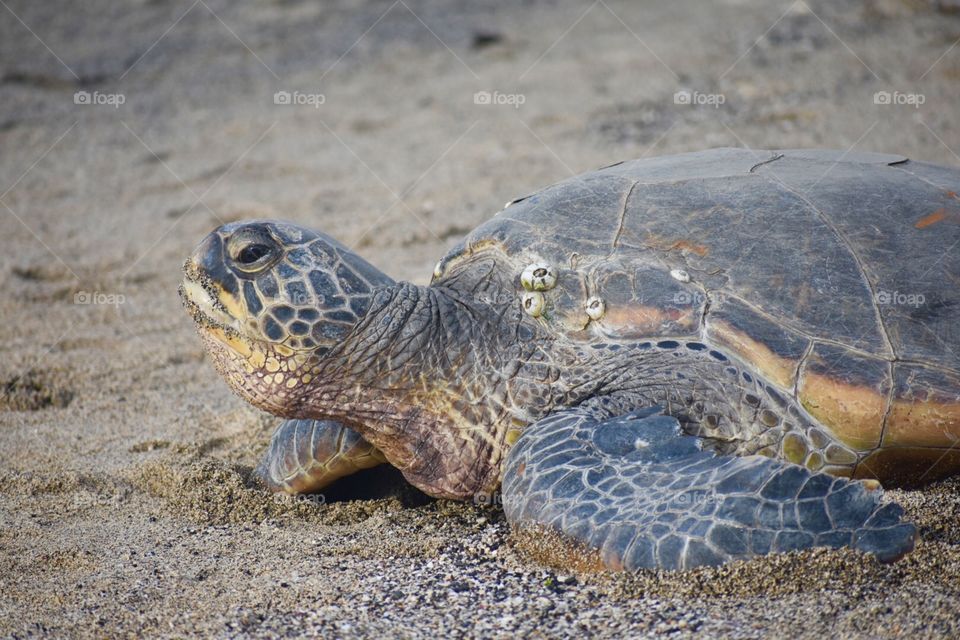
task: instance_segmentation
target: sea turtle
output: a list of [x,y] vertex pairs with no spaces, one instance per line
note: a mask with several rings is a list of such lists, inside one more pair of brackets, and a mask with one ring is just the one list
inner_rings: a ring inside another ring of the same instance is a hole
[[899,506],[881,499],[879,485],[920,485],[960,470],[960,253],[960,171],[888,155],[834,151],[721,149],[619,163],[569,179],[517,200],[476,229],[438,262],[429,287],[395,281],[327,235],[282,221],[228,223],[208,235],[185,263],[181,295],[217,368],[241,397],[288,421],[278,427],[259,473],[272,488],[292,492],[317,491],[336,478],[387,461],[412,483],[434,497],[486,501],[499,494],[512,526],[552,531],[613,569],[684,568],[815,546],[853,546],[890,562],[912,549],[916,533]]

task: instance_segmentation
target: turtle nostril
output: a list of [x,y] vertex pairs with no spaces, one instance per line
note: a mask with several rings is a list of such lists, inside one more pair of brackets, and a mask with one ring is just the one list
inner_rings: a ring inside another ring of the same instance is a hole
[[248,265],[254,263],[269,253],[270,249],[267,245],[261,244],[252,244],[242,248],[238,255],[237,259],[240,263]]

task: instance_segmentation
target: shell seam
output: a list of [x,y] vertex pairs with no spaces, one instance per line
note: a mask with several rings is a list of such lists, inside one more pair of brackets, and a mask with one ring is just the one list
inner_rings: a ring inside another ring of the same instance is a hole
[[761,166],[775,162],[785,157],[785,154],[781,153],[774,153],[773,156],[754,165],[749,169],[748,173],[754,173],[755,169],[759,168]]
[[768,181],[779,186],[784,190],[792,194],[817,213],[821,220],[845,246],[857,266],[863,281],[867,286],[871,295],[871,304],[888,351],[895,359],[898,354],[894,348],[881,312],[877,303],[877,293],[874,286],[860,257],[844,233],[817,207],[803,194],[779,180],[764,176]]
[[800,381],[805,369],[808,360],[814,349],[816,344],[816,340],[810,340],[803,354],[798,362],[794,375],[793,397],[797,403],[802,405],[799,395]]
[[841,347],[855,354],[872,359],[898,363],[906,365],[921,366],[955,376],[959,375],[957,371],[930,361],[899,357],[899,356],[887,358],[878,356],[873,353],[854,347],[839,341],[814,335],[794,326],[790,322],[774,316],[735,294],[727,293],[725,297],[738,301],[759,315],[775,324],[780,325],[814,342]]
[[609,255],[612,255],[619,245],[620,239],[624,231],[626,215],[630,198],[639,183],[638,179],[631,182],[629,189],[626,192],[619,217],[618,227],[614,237]]

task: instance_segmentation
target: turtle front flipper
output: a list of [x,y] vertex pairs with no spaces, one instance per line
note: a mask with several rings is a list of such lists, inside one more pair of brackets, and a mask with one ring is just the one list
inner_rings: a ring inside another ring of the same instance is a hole
[[544,526],[597,552],[606,568],[631,571],[645,568],[680,569],[719,564],[741,558],[818,546],[833,547],[851,546],[874,555],[882,561],[894,561],[913,549],[916,527],[901,520],[903,512],[899,505],[879,501],[879,493],[861,483],[814,472],[797,465],[760,456],[736,457],[719,456],[702,448],[702,439],[683,434],[677,420],[652,409],[611,418],[598,418],[587,409],[575,408],[555,413],[526,428],[509,453],[502,480],[503,504],[507,519],[516,527]]
[[387,461],[381,452],[361,437],[358,433],[338,422],[313,420],[285,420],[274,433],[268,449],[255,473],[269,489],[293,494],[317,492],[338,479],[364,469],[374,467]]

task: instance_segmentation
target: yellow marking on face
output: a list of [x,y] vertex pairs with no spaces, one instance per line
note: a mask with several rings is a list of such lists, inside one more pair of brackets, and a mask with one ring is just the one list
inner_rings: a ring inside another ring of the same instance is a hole
[[286,387],[290,389],[294,388],[299,382],[299,381],[296,377],[292,377],[287,380]]
[[246,317],[248,313],[245,305],[241,303],[238,299],[217,284],[217,297],[220,302],[227,310],[232,317],[239,320]]
[[265,354],[258,350],[254,350],[248,358],[249,363],[256,369],[262,369],[264,365],[266,358]]
[[278,353],[283,356],[286,357],[292,356],[294,353],[293,349],[285,345],[281,344],[276,344],[274,347],[277,352]]
[[275,384],[280,384],[283,382],[284,378],[284,374],[282,373],[276,373],[274,376],[274,380]]
[[232,335],[228,335],[219,327],[213,326],[206,329],[208,333],[240,355],[247,358],[251,356],[252,351],[250,346],[245,342]]
[[313,376],[309,374],[304,374],[301,379],[304,384],[308,384],[313,378]]
[[231,337],[226,340],[227,345],[240,355],[248,358],[252,351],[249,345],[244,341],[234,337]]
[[275,357],[271,357],[266,360],[265,365],[267,371],[272,373],[277,372],[280,368],[280,363]]

